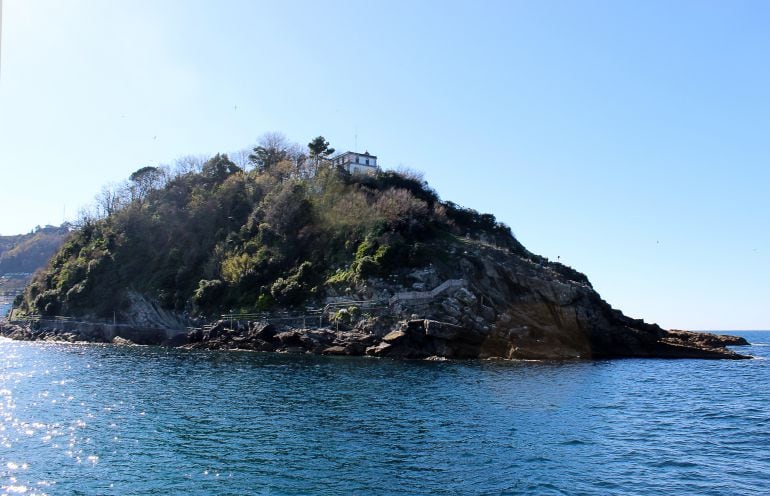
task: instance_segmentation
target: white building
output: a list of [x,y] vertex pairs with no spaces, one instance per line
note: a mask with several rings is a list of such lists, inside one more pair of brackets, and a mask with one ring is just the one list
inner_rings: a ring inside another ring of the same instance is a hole
[[370,155],[368,151],[362,154],[355,152],[347,151],[330,159],[334,165],[341,167],[352,174],[375,174],[379,169],[377,165],[377,157],[373,155]]

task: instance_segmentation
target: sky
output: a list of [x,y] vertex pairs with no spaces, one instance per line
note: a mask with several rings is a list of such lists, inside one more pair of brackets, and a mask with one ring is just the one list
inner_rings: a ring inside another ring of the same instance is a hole
[[123,181],[140,166],[170,164],[183,155],[209,155],[251,147],[264,132],[278,131],[303,145],[320,133],[339,150],[370,151],[386,169],[404,167],[421,171],[443,199],[496,215],[529,250],[584,271],[605,300],[628,315],[674,329],[770,329],[770,29],[770,3],[765,1],[431,1],[345,1],[111,0],[4,0],[0,62],[0,235],[28,232],[36,226],[73,220],[105,184]]

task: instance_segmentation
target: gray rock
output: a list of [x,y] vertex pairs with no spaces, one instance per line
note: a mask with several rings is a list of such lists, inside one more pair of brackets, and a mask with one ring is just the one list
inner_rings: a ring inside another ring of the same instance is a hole
[[123,346],[132,346],[136,344],[131,341],[131,340],[123,338],[119,336],[115,336],[112,340],[112,344]]
[[383,341],[387,343],[392,343],[401,340],[406,337],[406,332],[398,330],[389,333],[383,337]]
[[347,348],[342,346],[330,346],[332,347],[325,348],[322,352],[322,354],[327,355],[347,355],[349,354]]
[[435,338],[447,340],[452,340],[456,339],[466,331],[460,326],[438,321],[426,320],[424,326],[426,335]]

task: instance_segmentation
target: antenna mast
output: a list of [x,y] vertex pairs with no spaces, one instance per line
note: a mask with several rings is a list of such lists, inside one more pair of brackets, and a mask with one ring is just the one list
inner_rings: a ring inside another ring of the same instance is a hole
[[0,0],[0,77],[2,73],[2,30],[3,22],[2,24],[3,8],[3,0]]

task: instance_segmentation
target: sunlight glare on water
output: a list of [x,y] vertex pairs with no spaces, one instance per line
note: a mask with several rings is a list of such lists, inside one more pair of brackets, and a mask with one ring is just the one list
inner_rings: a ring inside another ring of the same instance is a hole
[[[493,361],[420,362],[229,352],[188,352],[158,348],[11,342],[3,339],[0,343],[0,487],[5,494],[469,494],[758,494],[770,486],[770,402],[768,361],[628,360],[588,362],[515,362]],[[759,356],[770,356],[770,333],[746,333],[757,345],[744,350]]]

